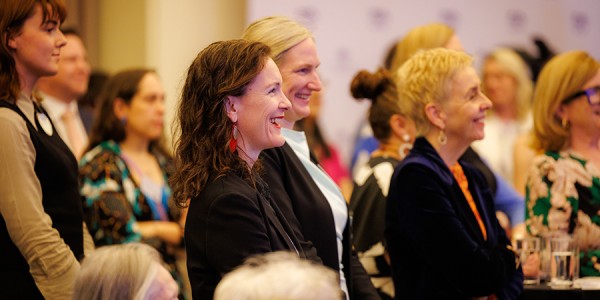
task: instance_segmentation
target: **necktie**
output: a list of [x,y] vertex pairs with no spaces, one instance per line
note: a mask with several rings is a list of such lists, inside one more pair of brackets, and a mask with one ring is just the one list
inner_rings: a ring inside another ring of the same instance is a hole
[[76,116],[71,109],[67,109],[63,114],[61,118],[65,127],[68,140],[68,145],[78,160],[83,153],[84,147],[84,142],[79,129],[76,122]]
[[477,209],[476,205],[470,192],[468,188],[468,181],[460,164],[456,163],[454,166],[450,167],[451,172],[452,172],[454,177],[457,181],[478,223],[481,231],[485,240],[487,240],[487,234],[485,226]]

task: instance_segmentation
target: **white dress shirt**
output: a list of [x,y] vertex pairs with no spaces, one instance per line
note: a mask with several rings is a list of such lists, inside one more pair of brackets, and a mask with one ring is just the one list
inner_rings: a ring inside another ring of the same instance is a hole
[[287,142],[300,160],[315,182],[325,197],[328,201],[333,213],[334,220],[336,228],[336,239],[338,251],[338,258],[340,265],[340,269],[339,273],[340,279],[340,287],[347,297],[349,293],[346,284],[346,280],[343,271],[344,267],[342,264],[343,240],[343,232],[345,228],[348,217],[347,212],[347,205],[345,199],[336,183],[328,176],[320,166],[314,164],[310,159],[310,152],[304,132],[282,128],[281,132]]
[[[76,129],[82,140],[83,145],[88,145],[88,138],[86,130],[80,116],[77,101],[72,101],[68,103],[59,100],[53,97],[43,93],[40,93],[43,98],[42,105],[49,115],[49,116],[54,124],[59,135],[68,147],[69,146],[73,151],[71,140],[70,142],[66,127],[63,121],[62,117],[66,110],[71,110],[75,116]],[[75,155],[77,156],[83,154],[80,153]]]

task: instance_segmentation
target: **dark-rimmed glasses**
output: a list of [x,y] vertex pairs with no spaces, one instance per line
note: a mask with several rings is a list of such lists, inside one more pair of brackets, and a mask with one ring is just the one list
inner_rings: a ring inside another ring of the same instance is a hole
[[[563,104],[567,104],[584,95],[586,96],[589,104],[592,105],[596,105],[600,104],[600,86],[596,86],[577,92],[570,96],[566,98],[562,101]],[[598,97],[593,98],[594,95],[598,95]]]

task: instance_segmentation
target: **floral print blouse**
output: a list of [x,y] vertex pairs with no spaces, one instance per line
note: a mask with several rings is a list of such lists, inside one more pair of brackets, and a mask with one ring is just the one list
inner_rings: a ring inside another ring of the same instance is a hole
[[576,239],[580,250],[580,276],[600,276],[600,170],[577,154],[571,151],[563,151],[561,152],[548,152],[535,158],[527,184],[526,195],[526,223],[529,233],[535,236],[544,236],[557,233],[569,233]]
[[[121,151],[119,145],[113,141],[104,141],[86,153],[81,159],[79,173],[81,185],[81,193],[84,198],[83,203],[84,217],[96,246],[134,242],[141,242],[149,244],[158,250],[167,267],[176,280],[180,281],[176,266],[175,248],[156,238],[143,239],[137,227],[137,221],[146,221],[161,220],[152,208],[154,203],[141,192],[140,187],[132,178],[130,170],[121,156]],[[180,210],[176,208],[170,198],[171,189],[166,185],[163,202],[168,216],[168,221],[177,221],[180,217]],[[172,161],[157,151],[153,151],[163,172],[164,182],[168,182],[167,170],[170,170]]]

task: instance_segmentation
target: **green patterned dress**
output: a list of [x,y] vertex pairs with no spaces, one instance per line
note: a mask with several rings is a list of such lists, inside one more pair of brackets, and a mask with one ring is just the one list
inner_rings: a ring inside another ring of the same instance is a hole
[[526,195],[526,222],[528,232],[535,236],[544,236],[557,233],[570,233],[576,240],[580,249],[580,276],[600,276],[600,171],[593,165],[574,152],[563,151],[559,152],[548,152],[535,158],[533,164],[527,184]]

